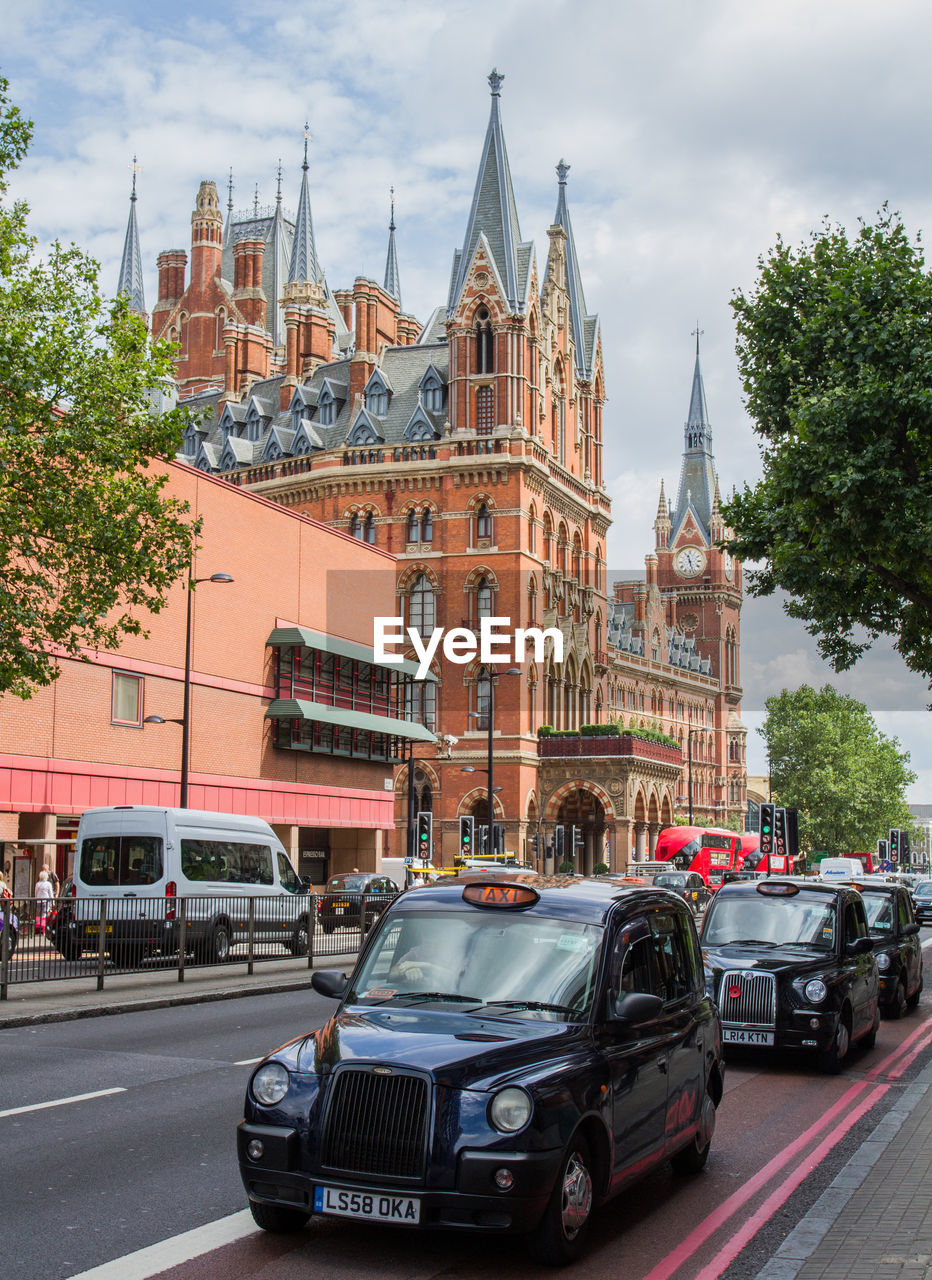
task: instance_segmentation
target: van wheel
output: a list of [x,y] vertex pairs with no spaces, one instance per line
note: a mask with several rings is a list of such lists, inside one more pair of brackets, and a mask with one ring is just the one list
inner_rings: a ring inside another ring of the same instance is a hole
[[297,1232],[307,1224],[310,1215],[299,1209],[250,1201],[249,1208],[256,1224],[263,1230],[277,1234],[285,1234]]
[[308,924],[306,920],[302,918],[297,924],[292,936],[287,944],[287,949],[295,956],[306,956],[308,953]]
[[218,923],[214,928],[211,935],[208,952],[210,962],[219,964],[227,962],[229,958],[231,947],[229,928],[225,923]]
[[554,1188],[539,1227],[528,1238],[528,1249],[533,1259],[545,1265],[562,1266],[578,1257],[585,1246],[594,1200],[591,1160],[588,1145],[583,1137],[576,1136],[566,1150]]

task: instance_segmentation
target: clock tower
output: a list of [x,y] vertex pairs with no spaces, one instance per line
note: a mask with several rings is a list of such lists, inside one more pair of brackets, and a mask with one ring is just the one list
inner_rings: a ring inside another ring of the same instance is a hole
[[712,436],[701,369],[697,331],[696,356],[676,503],[667,501],[662,483],[655,523],[656,580],[665,604],[667,624],[694,639],[699,655],[709,660],[730,705],[736,709],[740,701],[738,654],[742,592],[741,566],[717,544],[728,534],[720,509],[720,492],[712,451]]

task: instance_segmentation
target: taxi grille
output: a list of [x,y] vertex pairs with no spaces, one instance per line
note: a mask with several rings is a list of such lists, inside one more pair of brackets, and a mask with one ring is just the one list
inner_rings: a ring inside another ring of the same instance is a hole
[[369,1070],[348,1069],[337,1074],[330,1093],[322,1141],[321,1161],[324,1166],[336,1170],[369,1175],[409,1179],[422,1177],[425,1171],[428,1116],[428,1084],[423,1078],[402,1074],[381,1075]]
[[727,971],[722,975],[719,991],[719,1009],[723,1025],[737,1025],[757,1027],[773,1027],[776,1022],[776,980],[773,974],[741,971]]

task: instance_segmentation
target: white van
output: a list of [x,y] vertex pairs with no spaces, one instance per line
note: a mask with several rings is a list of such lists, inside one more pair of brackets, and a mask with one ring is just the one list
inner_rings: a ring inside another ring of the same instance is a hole
[[846,857],[828,857],[822,859],[819,868],[819,877],[825,879],[862,877],[866,874],[863,865],[859,859]]
[[114,963],[137,962],[144,954],[177,952],[182,920],[185,950],[193,949],[200,960],[225,961],[233,944],[249,935],[251,913],[253,935],[256,941],[279,940],[296,955],[307,952],[308,894],[274,831],[264,820],[248,816],[153,806],[115,806],[85,810],[80,819],[76,840],[71,930],[62,952],[76,959],[84,949],[99,948],[101,899],[106,900],[105,947]]

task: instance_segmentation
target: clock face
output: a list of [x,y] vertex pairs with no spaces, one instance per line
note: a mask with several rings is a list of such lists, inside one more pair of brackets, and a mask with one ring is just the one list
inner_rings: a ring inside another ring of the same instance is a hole
[[674,562],[675,568],[681,575],[691,577],[700,573],[705,565],[705,558],[702,551],[697,547],[686,547],[676,555]]

